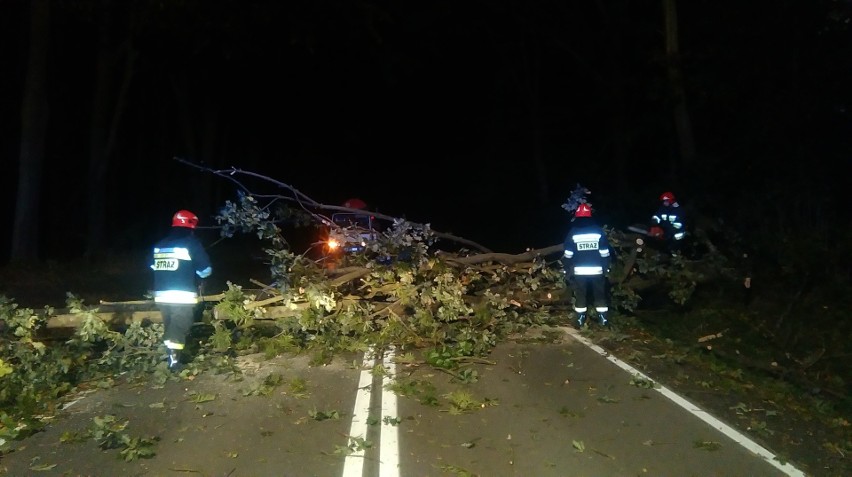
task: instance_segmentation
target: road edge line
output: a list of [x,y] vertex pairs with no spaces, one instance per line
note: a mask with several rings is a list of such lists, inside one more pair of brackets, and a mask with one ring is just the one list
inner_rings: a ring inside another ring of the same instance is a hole
[[768,463],[791,477],[806,477],[805,473],[788,463],[781,463],[775,454],[751,439],[702,409],[698,406],[672,391],[633,367],[615,357],[611,353],[582,336],[574,327],[560,326],[561,330],[576,340],[599,354],[622,369],[643,379],[655,383],[654,389],[676,404],[722,433],[751,452],[761,457]]

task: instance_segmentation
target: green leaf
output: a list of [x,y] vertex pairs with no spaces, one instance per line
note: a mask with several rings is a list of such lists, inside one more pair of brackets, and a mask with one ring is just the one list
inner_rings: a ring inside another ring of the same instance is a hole
[[208,402],[217,399],[217,394],[197,393],[190,400],[191,402],[198,403]]
[[14,368],[10,365],[6,364],[1,358],[0,360],[0,377],[10,374],[14,371]]

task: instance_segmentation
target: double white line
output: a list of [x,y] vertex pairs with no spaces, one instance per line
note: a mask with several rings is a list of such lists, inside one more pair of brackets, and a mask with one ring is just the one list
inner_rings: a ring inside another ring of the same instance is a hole
[[[379,455],[379,477],[399,477],[399,453],[398,428],[395,423],[386,422],[384,418],[397,419],[397,403],[396,394],[391,391],[385,391],[385,387],[391,383],[396,373],[394,358],[394,348],[390,347],[380,359],[385,370],[382,376],[381,386],[376,390],[381,396],[381,411],[378,417],[380,438]],[[364,356],[349,434],[350,439],[358,437],[366,440],[370,415],[370,406],[374,381],[373,369],[376,363],[375,350],[371,347]],[[365,461],[365,448],[359,448],[346,457],[342,477],[363,477]]]

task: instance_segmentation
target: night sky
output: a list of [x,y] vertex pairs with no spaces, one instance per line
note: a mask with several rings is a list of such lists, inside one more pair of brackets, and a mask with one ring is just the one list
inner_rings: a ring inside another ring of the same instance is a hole
[[[146,247],[167,229],[172,212],[183,207],[197,212],[208,226],[216,209],[236,194],[231,184],[215,178],[209,190],[200,185],[211,178],[173,160],[175,156],[224,168],[233,166],[266,175],[294,186],[321,203],[338,205],[349,197],[361,197],[379,212],[401,216],[510,252],[562,242],[568,216],[560,207],[578,182],[590,188],[597,216],[616,227],[647,221],[661,191],[672,190],[698,216],[722,218],[737,226],[766,220],[807,226],[817,213],[848,229],[845,168],[852,151],[852,43],[849,1],[677,1],[681,72],[696,146],[696,160],[686,165],[679,156],[666,68],[663,2],[584,2],[503,0],[418,2],[319,0],[269,1],[55,1],[51,3],[51,36],[47,86],[50,111],[41,206],[41,257],[63,259],[79,256],[85,247],[86,183],[99,25],[108,24],[116,92],[124,77],[124,45],[130,40],[136,54],[106,180],[108,229],[106,248],[115,252]],[[8,227],[0,242],[1,258],[7,259],[14,207],[21,128],[21,106],[27,63],[29,13],[27,0],[0,1],[0,106],[3,212]],[[802,197],[816,206],[813,212],[790,201]],[[614,168],[619,143],[624,168]]]

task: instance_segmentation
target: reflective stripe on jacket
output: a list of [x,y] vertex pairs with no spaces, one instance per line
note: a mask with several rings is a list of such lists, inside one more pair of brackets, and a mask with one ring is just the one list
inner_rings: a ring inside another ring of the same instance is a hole
[[212,269],[209,257],[198,239],[193,235],[189,229],[181,228],[174,228],[170,234],[155,245],[152,252],[152,261],[150,266],[154,273],[154,300],[159,303],[192,304],[197,302],[197,288],[196,277],[204,278],[211,275]]
[[610,246],[603,229],[591,218],[582,217],[576,219],[564,242],[563,266],[567,271],[570,266],[572,273],[579,276],[601,275],[610,268]]
[[180,290],[163,290],[154,292],[154,299],[155,303],[174,304],[196,304],[198,301],[198,296],[196,292]]
[[652,222],[659,225],[664,228],[667,237],[672,237],[676,240],[680,240],[685,236],[684,227],[684,220],[678,203],[676,202],[668,206],[661,205],[652,217]]

